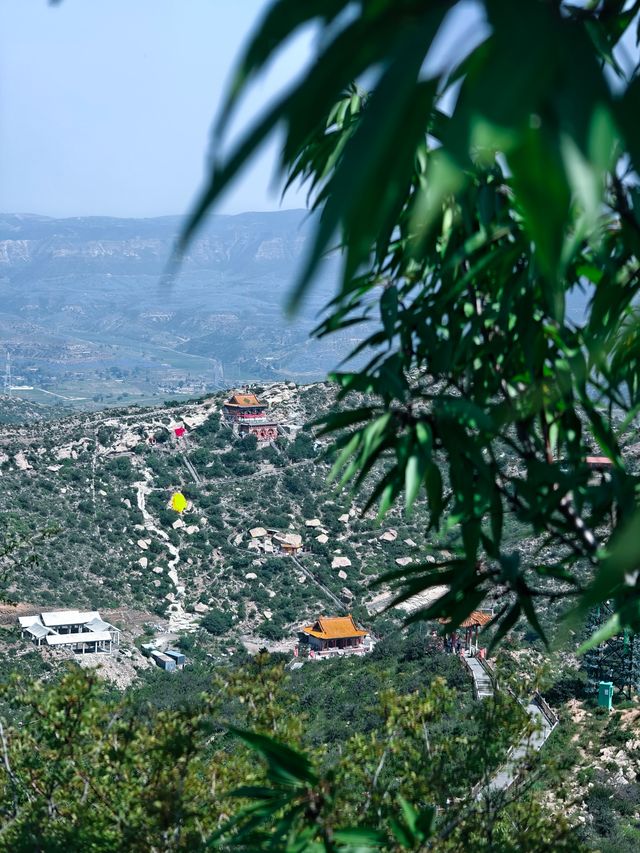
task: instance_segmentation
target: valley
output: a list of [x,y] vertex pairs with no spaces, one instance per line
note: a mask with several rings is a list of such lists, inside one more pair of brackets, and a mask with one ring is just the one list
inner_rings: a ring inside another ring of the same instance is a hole
[[294,320],[283,317],[283,305],[307,246],[312,223],[304,210],[212,217],[181,260],[177,274],[168,280],[166,274],[183,220],[178,216],[143,220],[95,217],[58,220],[33,215],[0,215],[0,336],[4,347],[0,359],[5,371],[4,389],[31,402],[64,409],[93,410],[115,405],[154,404],[171,397],[183,400],[245,381],[290,379],[307,382],[318,380],[359,340],[351,334],[313,343],[308,339],[335,287],[337,260],[328,258],[318,278],[317,287]]
[[[535,789],[552,814],[564,811],[590,840],[604,838],[603,813],[608,815],[611,838],[635,838],[629,803],[638,787],[634,733],[638,701],[622,702],[607,723],[586,691],[586,677],[577,659],[567,651],[547,653],[522,620],[513,628],[497,661],[489,690],[473,700],[471,671],[444,647],[434,624],[419,623],[402,632],[403,619],[447,590],[442,586],[386,611],[393,593],[374,581],[385,573],[450,558],[458,544],[450,534],[428,532],[427,506],[419,497],[410,518],[397,506],[379,523],[374,510],[362,514],[363,494],[356,498],[327,484],[331,460],[326,442],[309,423],[335,406],[335,387],[320,383],[266,382],[240,392],[256,396],[278,428],[277,439],[259,444],[253,435],[240,436],[224,414],[230,390],[179,403],[71,413],[47,420],[35,405],[5,399],[6,423],[0,442],[0,522],[6,547],[0,615],[0,652],[10,671],[58,691],[78,671],[122,697],[128,714],[178,713],[187,706],[196,714],[212,682],[253,695],[245,681],[256,668],[275,665],[273,690],[285,711],[278,712],[295,729],[296,714],[307,721],[303,743],[335,759],[385,722],[378,689],[386,680],[403,707],[436,690],[442,679],[455,701],[431,729],[435,750],[443,749],[453,729],[466,745],[490,738],[493,747],[471,777],[486,788],[495,779],[512,780],[534,761],[564,781],[550,790]],[[37,647],[15,631],[17,616],[73,608],[97,611],[121,632],[120,646],[111,653],[74,653],[73,649]],[[300,631],[322,615],[350,614],[371,634],[368,654],[315,661],[294,657]],[[511,690],[526,704],[537,689],[550,704],[557,725],[536,760],[527,748],[542,741],[504,699]],[[187,656],[185,670],[162,673],[148,650],[173,648]],[[538,545],[510,521],[505,541],[532,553]],[[0,677],[0,711],[21,720],[23,711],[3,689]],[[521,742],[518,764],[501,765],[510,739]],[[188,502],[183,514],[171,509],[172,496],[179,492]],[[504,714],[503,730],[497,730],[494,715]],[[601,805],[605,797],[615,797],[616,808]],[[361,405],[366,399],[355,393],[349,405]],[[543,622],[547,628],[558,616],[550,611]],[[635,460],[639,447],[630,445],[627,456]],[[447,783],[464,793],[460,779]],[[234,718],[245,719],[234,704]]]

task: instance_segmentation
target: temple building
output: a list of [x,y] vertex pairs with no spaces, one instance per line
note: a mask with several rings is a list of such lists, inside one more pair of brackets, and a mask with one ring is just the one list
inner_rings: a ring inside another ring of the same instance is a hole
[[267,442],[275,440],[278,435],[278,424],[267,416],[267,405],[260,402],[253,393],[236,393],[222,405],[225,419],[233,424],[234,430],[241,436],[249,434],[254,434],[259,442]]
[[244,421],[259,418],[264,418],[267,411],[267,405],[260,403],[256,396],[251,393],[236,393],[228,400],[223,405],[223,411],[227,420],[234,421]]
[[299,648],[308,647],[310,657],[336,655],[347,653],[354,653],[367,651],[370,647],[365,644],[365,638],[368,637],[368,632],[358,628],[351,614],[347,616],[339,617],[320,617],[311,625],[302,628],[299,634]]

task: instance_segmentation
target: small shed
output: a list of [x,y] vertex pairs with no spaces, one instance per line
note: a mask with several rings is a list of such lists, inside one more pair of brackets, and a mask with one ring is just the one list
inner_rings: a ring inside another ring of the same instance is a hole
[[273,538],[278,544],[279,548],[282,553],[295,556],[298,552],[302,550],[303,544],[302,536],[300,534],[288,533],[284,534],[278,533],[273,536]]
[[178,650],[174,649],[166,649],[165,654],[169,657],[175,661],[177,668],[183,668],[185,664],[186,659],[184,654]]
[[166,671],[174,671],[176,668],[176,661],[172,658],[165,654],[161,652],[153,651],[151,655],[158,666],[162,669]]

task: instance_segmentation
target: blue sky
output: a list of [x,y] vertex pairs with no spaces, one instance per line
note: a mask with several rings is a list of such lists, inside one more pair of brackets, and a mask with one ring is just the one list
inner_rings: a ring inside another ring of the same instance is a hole
[[[67,0],[53,8],[44,0],[0,0],[0,211],[27,212],[58,216],[92,215],[149,216],[184,212],[202,180],[210,125],[235,58],[267,0]],[[275,146],[270,147],[219,207],[222,213],[279,208],[279,194],[269,191]],[[298,39],[266,77],[254,89],[239,116],[246,121],[280,85],[296,73],[309,56],[309,37]],[[283,207],[303,207],[303,199],[294,195],[285,199]]]

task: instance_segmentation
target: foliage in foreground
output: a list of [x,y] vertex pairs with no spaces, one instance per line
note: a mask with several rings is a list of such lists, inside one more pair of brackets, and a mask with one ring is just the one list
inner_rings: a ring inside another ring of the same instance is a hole
[[27,687],[14,683],[4,689],[4,698],[19,712],[22,722],[1,731],[5,773],[0,774],[0,850],[23,851],[192,851],[212,849],[330,851],[429,849],[446,851],[496,849],[508,851],[578,848],[564,818],[543,813],[529,787],[489,804],[469,796],[473,785],[489,778],[503,758],[508,744],[518,739],[526,724],[518,703],[503,695],[494,702],[475,703],[467,726],[455,722],[458,696],[439,678],[421,690],[403,696],[388,688],[378,695],[379,726],[369,732],[354,732],[331,755],[320,745],[303,755],[305,717],[293,712],[290,688],[281,668],[262,656],[244,669],[218,675],[199,703],[183,708],[155,710],[107,698],[95,675],[73,671],[55,685]]
[[[214,151],[211,179],[184,234],[185,243],[226,187],[276,127],[284,130],[280,169],[288,181],[306,183],[318,215],[315,241],[291,301],[297,305],[325,252],[338,239],[344,260],[341,287],[316,334],[329,335],[360,324],[366,336],[352,354],[370,357],[364,368],[336,374],[343,396],[354,390],[372,394],[372,405],[326,419],[326,431],[338,434],[335,473],[358,488],[374,473],[371,502],[379,501],[381,515],[404,493],[408,511],[423,487],[428,495],[432,526],[458,530],[461,550],[453,560],[397,573],[409,593],[448,583],[450,591],[424,614],[460,621],[492,593],[503,596],[495,621],[498,640],[524,615],[539,634],[538,602],[566,597],[579,617],[602,600],[615,600],[615,614],[600,639],[625,627],[640,629],[639,516],[636,507],[637,478],[628,471],[622,446],[640,405],[640,362],[637,308],[640,285],[640,211],[638,207],[640,64],[634,37],[640,4],[607,0],[577,5],[554,0],[485,0],[477,5],[485,19],[457,39],[455,53],[436,65],[430,53],[450,14],[470,9],[457,0],[333,0],[317,3],[273,0],[242,56],[217,126],[217,145],[241,96],[294,32],[313,22],[322,31],[314,61],[260,116],[241,141],[224,156]],[[527,560],[503,548],[503,519],[508,512],[560,551],[557,560]],[[591,453],[611,459],[612,476],[593,480],[585,460]],[[583,316],[567,307],[581,293],[586,306]],[[353,84],[365,75],[371,89],[367,95]],[[515,465],[504,464],[507,447],[518,458]]]

